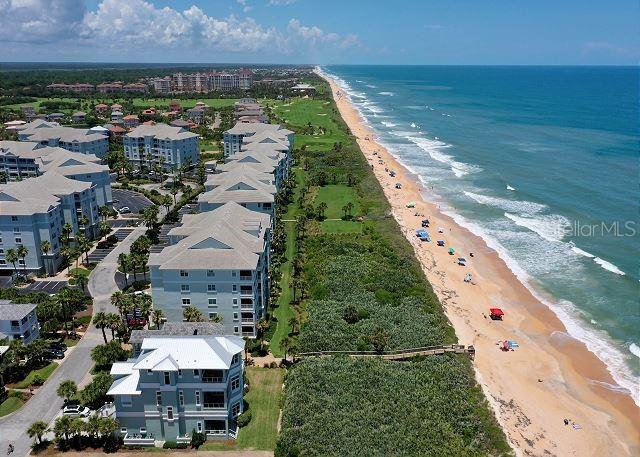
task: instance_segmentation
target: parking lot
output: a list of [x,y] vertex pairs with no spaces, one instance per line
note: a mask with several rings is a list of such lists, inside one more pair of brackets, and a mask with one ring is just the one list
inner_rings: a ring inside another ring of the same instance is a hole
[[63,287],[68,285],[68,281],[49,281],[46,280],[42,281],[37,281],[28,285],[28,286],[19,290],[23,293],[38,292],[43,292],[51,294],[56,293]]
[[130,218],[123,218],[114,220],[110,220],[108,221],[109,225],[113,228],[132,227],[138,226],[140,224],[140,220],[138,218],[132,217]]
[[147,207],[152,205],[152,202],[143,195],[133,191],[121,189],[114,189],[112,191],[114,202],[114,206],[119,212],[122,207],[128,207],[133,214],[139,214]]

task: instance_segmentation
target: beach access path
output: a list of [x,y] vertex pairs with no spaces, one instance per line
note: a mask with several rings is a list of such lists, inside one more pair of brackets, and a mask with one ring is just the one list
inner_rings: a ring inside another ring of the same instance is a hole
[[[579,341],[571,337],[554,312],[531,293],[484,240],[462,227],[441,211],[443,204],[376,141],[375,132],[365,125],[359,113],[342,91],[332,80],[321,74],[330,83],[334,99],[343,118],[354,135],[390,203],[393,215],[413,247],[426,275],[456,331],[460,344],[473,345],[476,350],[474,365],[476,377],[517,455],[600,456],[623,456],[640,455],[639,409],[628,394],[607,387],[616,384],[604,364]],[[421,242],[415,235],[416,228],[420,228],[423,216],[429,217],[432,242]],[[491,307],[501,307],[506,313],[503,321],[493,321],[486,316]],[[501,351],[499,342],[504,340],[518,341],[519,347],[512,351]],[[459,255],[467,258],[467,266],[458,265],[457,259]],[[472,273],[473,282],[463,281],[467,273]],[[435,240],[445,240],[445,247],[436,246]],[[396,171],[396,176],[392,178],[384,168]],[[453,246],[458,254],[452,256],[447,252]],[[414,208],[406,208],[409,201],[417,202]],[[396,182],[401,182],[401,190],[395,187]],[[564,419],[570,419],[569,425],[564,425]]]

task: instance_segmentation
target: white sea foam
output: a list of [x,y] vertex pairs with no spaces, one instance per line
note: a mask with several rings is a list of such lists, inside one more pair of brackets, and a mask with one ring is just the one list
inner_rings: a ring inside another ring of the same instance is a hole
[[471,173],[482,171],[482,170],[479,166],[456,161],[453,157],[442,152],[442,150],[452,146],[439,140],[433,140],[421,137],[409,136],[406,138],[417,145],[423,150],[428,153],[431,158],[439,162],[447,164],[456,177],[462,177]]
[[634,343],[631,343],[629,346],[629,351],[634,355],[639,358],[640,358],[640,347]]
[[373,88],[377,88],[377,86],[370,84],[366,84],[366,87]]
[[554,242],[561,242],[568,229],[570,226],[570,221],[562,215],[544,215],[533,217],[525,217],[505,212],[504,216],[511,220],[517,225],[524,227],[536,233],[547,241]]
[[385,126],[386,127],[391,128],[397,126],[397,124],[391,122],[385,121],[381,121],[381,124]]
[[510,191],[515,191],[516,189],[509,185],[508,186],[507,184],[506,189]]
[[379,95],[389,96],[393,96],[394,94],[393,92],[385,91],[381,91],[383,92],[379,92]]
[[412,128],[417,128],[417,125],[416,124],[412,122],[410,125]]
[[524,201],[512,200],[484,195],[468,191],[464,191],[464,194],[478,203],[488,206],[496,207],[508,212],[522,214],[532,215],[548,209],[546,205],[528,201]]
[[595,256],[594,261],[598,264],[603,268],[618,275],[624,276],[626,274],[616,266],[613,264],[605,260]]
[[579,255],[589,258],[593,258],[596,257],[592,254],[579,248],[574,245],[572,245],[572,251]]

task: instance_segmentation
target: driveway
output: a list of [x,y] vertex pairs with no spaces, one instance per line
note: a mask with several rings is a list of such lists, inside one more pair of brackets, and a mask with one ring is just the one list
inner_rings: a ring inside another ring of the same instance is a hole
[[[49,423],[54,419],[62,407],[63,402],[56,394],[57,387],[64,380],[70,379],[80,384],[87,375],[93,364],[90,355],[91,348],[103,343],[101,331],[91,325],[85,335],[47,381],[27,403],[19,411],[0,419],[0,452],[5,452],[10,442],[15,446],[14,456],[23,456],[29,453],[32,441],[27,435],[26,431],[32,423],[39,419]],[[114,279],[117,266],[118,255],[123,252],[128,252],[131,245],[136,238],[145,232],[145,228],[141,227],[133,231],[128,237],[106,256],[102,262],[93,270],[89,278],[88,289],[94,300],[93,312],[117,312],[110,302],[111,294],[119,289]]]
[[129,190],[112,188],[113,199],[120,201],[114,204],[114,207],[119,210],[120,208],[129,207],[131,213],[137,214],[142,212],[147,207],[152,205],[153,203],[143,195],[137,192]]

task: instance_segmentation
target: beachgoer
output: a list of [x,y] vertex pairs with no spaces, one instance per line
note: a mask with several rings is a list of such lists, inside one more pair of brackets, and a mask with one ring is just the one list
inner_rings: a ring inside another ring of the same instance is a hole
[[564,425],[567,426],[569,425],[569,420],[565,418],[564,421]]

